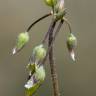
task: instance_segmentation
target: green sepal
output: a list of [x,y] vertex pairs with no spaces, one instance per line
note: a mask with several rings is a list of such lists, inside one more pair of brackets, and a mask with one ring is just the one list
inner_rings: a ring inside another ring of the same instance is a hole
[[45,70],[43,66],[41,64],[41,66],[36,68],[36,71],[35,76],[37,80],[44,81],[45,77]]
[[29,36],[28,32],[24,32],[20,33],[17,39],[16,46],[13,48],[12,53],[13,55],[20,51],[26,44],[29,40]]
[[27,68],[29,72],[31,72],[32,75],[36,70],[36,64],[32,63],[30,63],[25,67]]
[[69,37],[67,39],[67,45],[69,49],[74,49],[72,48],[76,47],[77,43],[77,40],[75,36],[71,33],[70,33]]
[[42,43],[41,45],[37,46],[33,49],[33,54],[36,60],[36,61],[40,61],[44,59],[46,55],[46,50],[43,45]]
[[58,13],[54,13],[54,19],[58,20],[63,19],[65,12],[64,8],[62,11],[61,9]]
[[16,45],[17,49],[19,49],[23,47],[29,40],[29,36],[28,32],[22,32],[24,33],[20,33],[17,39],[17,44]]

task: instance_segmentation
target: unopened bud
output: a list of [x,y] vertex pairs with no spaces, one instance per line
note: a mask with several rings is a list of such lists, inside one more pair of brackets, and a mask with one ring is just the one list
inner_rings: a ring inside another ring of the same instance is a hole
[[28,32],[22,32],[24,33],[20,33],[17,39],[16,47],[13,49],[12,53],[14,54],[24,47],[29,40],[29,36]]
[[46,4],[47,5],[52,7],[56,5],[57,4],[57,0],[44,0]]
[[76,48],[77,44],[77,40],[75,36],[71,33],[67,40],[67,46],[71,57],[74,62],[75,60],[75,56],[74,49]]
[[35,93],[40,85],[41,85],[45,78],[45,70],[43,66],[43,65],[39,66],[36,66],[36,70],[34,74],[29,77],[31,78],[29,78],[27,83],[26,83],[24,87],[26,88],[26,95],[28,96],[32,96],[34,93],[34,91]]
[[37,61],[41,61],[45,58],[46,54],[46,50],[43,46],[42,44],[38,46],[36,46],[33,50],[33,54],[36,60]]

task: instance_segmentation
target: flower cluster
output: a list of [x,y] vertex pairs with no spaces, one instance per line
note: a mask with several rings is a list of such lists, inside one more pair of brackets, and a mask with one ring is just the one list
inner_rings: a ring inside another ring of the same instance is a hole
[[[33,49],[32,54],[29,59],[29,62],[26,67],[28,71],[28,80],[24,87],[25,87],[26,91],[26,96],[30,96],[33,95],[34,91],[35,93],[36,91],[43,82],[45,78],[46,74],[45,75],[44,61],[45,61],[47,56],[49,53],[53,43],[54,42],[57,35],[60,30],[61,27],[64,22],[66,22],[68,24],[69,30],[70,30],[69,35],[67,39],[67,47],[71,57],[74,62],[75,60],[75,54],[74,50],[75,50],[77,44],[77,40],[73,33],[72,32],[70,24],[66,18],[65,19],[66,11],[64,5],[64,0],[58,0],[60,1],[54,0],[44,0],[46,5],[47,5],[52,8],[51,12],[41,17],[34,22],[28,27],[27,31],[20,33],[18,37],[16,42],[16,46],[14,47],[12,51],[13,55],[17,53],[28,43],[29,39],[29,32],[33,26],[41,20],[49,16],[53,16],[52,21],[52,23],[51,23],[49,28],[45,35],[43,40],[42,40],[41,44],[37,46]],[[49,39],[50,44],[49,45],[47,51],[44,45],[45,44],[48,37],[50,33],[53,33],[55,26],[58,21],[60,21],[58,26],[54,33],[54,35],[51,41],[51,43]]]
[[27,67],[29,74],[27,83],[25,85],[26,90],[26,94],[29,96],[33,94],[42,83],[44,81],[45,77],[45,73],[44,64],[43,66],[42,62],[46,55],[46,49],[45,49],[43,44],[36,46],[33,50],[31,58],[30,56],[30,61],[28,65],[27,66]]

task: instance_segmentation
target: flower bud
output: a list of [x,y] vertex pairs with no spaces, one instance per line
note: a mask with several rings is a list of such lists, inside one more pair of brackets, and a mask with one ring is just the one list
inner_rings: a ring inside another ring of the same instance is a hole
[[36,66],[36,70],[33,75],[32,74],[29,80],[28,78],[28,81],[25,85],[26,91],[26,95],[29,96],[33,95],[34,93],[34,91],[35,93],[40,85],[41,85],[45,78],[45,70],[43,66],[43,65],[39,66]]
[[33,54],[31,55],[34,55],[35,59],[35,61],[38,61],[36,62],[41,61],[45,58],[46,54],[46,50],[43,46],[42,44],[38,46],[36,46],[33,50]]
[[29,36],[28,32],[22,32],[24,33],[20,33],[17,39],[16,47],[13,49],[13,54],[15,54],[17,52],[22,49],[29,40]]
[[67,46],[71,57],[74,62],[75,60],[75,55],[74,50],[77,44],[77,40],[75,36],[71,33],[68,38],[67,41]]
[[52,7],[56,5],[57,4],[57,0],[44,0],[46,4],[47,5]]

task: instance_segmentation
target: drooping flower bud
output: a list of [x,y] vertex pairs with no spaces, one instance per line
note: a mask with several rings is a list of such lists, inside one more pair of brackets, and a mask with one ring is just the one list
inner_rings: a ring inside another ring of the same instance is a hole
[[47,5],[52,7],[56,5],[57,4],[57,0],[44,0],[46,4]]
[[16,45],[15,48],[14,47],[12,51],[13,55],[15,54],[23,48],[29,40],[29,36],[28,32],[24,32],[20,33],[17,39]]
[[71,57],[74,62],[75,60],[75,56],[74,49],[76,48],[77,44],[77,40],[75,36],[71,33],[67,39],[67,46]]
[[46,50],[43,45],[42,43],[41,45],[37,46],[33,49],[33,54],[31,54],[35,57],[35,61],[36,63],[43,60],[45,58],[46,54]]

